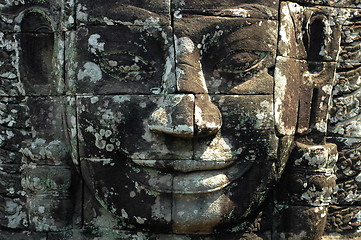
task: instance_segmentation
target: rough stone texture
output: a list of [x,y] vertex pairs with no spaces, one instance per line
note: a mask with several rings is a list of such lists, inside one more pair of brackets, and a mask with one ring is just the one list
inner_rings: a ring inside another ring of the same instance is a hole
[[224,1],[218,0],[214,1],[210,0],[202,1],[200,2],[192,0],[173,0],[174,10],[174,16],[181,19],[183,11],[184,13],[190,12],[198,14],[203,14],[205,13],[215,15],[247,18],[264,19],[277,19],[278,11],[279,1],[268,0],[264,1],[259,0],[253,1],[242,1],[228,0]]
[[170,0],[150,0],[146,1],[138,0],[133,1],[129,0],[119,0],[110,2],[105,0],[100,1],[84,0],[80,0],[76,2],[76,20],[79,25],[134,25],[149,26],[170,25]]
[[155,239],[159,240],[274,239],[305,239],[358,238],[361,227],[360,212],[361,196],[359,100],[360,85],[359,22],[361,5],[357,0],[239,1],[153,0],[149,1],[133,0],[101,1],[79,0],[0,0],[0,239]]

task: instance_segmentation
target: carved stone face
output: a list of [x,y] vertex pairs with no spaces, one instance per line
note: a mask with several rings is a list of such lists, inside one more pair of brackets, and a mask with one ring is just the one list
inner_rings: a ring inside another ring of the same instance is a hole
[[[278,4],[267,1],[256,8],[252,4],[240,3],[236,4],[228,3],[229,9],[202,1],[177,4],[183,10],[182,15],[176,12],[171,26],[162,13],[145,13],[137,8],[129,10],[130,19],[139,17],[138,22],[103,26],[85,26],[78,28],[73,39],[77,64],[74,75],[78,124],[79,151],[81,171],[88,186],[103,206],[126,223],[154,229],[179,233],[207,233],[223,224],[232,223],[244,218],[262,202],[280,172],[279,166],[285,159],[292,141],[287,138],[278,138],[275,131],[274,90],[274,72],[278,31],[277,14]],[[208,14],[193,14],[195,7],[204,9]]]
[[[100,227],[142,231],[147,229],[157,233],[205,234],[217,231],[245,230],[248,219],[260,206],[281,176],[287,162],[295,137],[298,149],[288,164],[291,174],[289,186],[296,185],[294,192],[286,188],[284,195],[291,195],[289,204],[296,206],[323,206],[329,203],[332,190],[330,178],[336,157],[336,145],[325,144],[328,109],[339,50],[340,32],[335,9],[274,0],[125,0],[107,1],[77,0],[75,14],[74,1],[31,1],[9,1],[6,15],[2,16],[1,49],[6,49],[2,78],[3,83],[0,89],[3,124],[7,125],[1,132],[8,140],[1,139],[3,160],[12,167],[21,169],[21,184],[17,182],[16,191],[11,186],[6,190],[11,197],[25,196],[27,213],[21,214],[23,227],[38,231],[66,231],[71,224],[71,218],[81,221],[85,227]],[[111,223],[97,224],[102,221],[92,211],[105,213],[89,195],[93,195],[118,221],[115,227]],[[72,191],[71,187],[78,183],[71,178],[71,159],[88,188]],[[84,197],[76,203],[74,212],[71,203],[79,193]],[[16,227],[20,220],[14,223],[10,217],[8,227]],[[325,219],[326,208],[317,213]],[[305,166],[311,169],[301,176]],[[314,183],[306,182],[307,178],[313,178]],[[5,117],[4,112],[11,112],[11,116]],[[84,212],[77,211],[80,204]]]

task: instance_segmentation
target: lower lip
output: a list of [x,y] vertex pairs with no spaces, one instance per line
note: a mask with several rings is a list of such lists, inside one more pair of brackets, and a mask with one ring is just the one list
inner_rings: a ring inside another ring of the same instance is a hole
[[192,160],[186,159],[188,160],[131,160],[138,165],[157,169],[169,169],[174,171],[187,173],[197,171],[203,171],[223,169],[233,164],[236,161],[226,160],[209,161],[201,160]]
[[[211,170],[205,170],[203,167],[200,171],[188,172],[164,172],[154,168],[142,167],[140,172],[130,171],[129,176],[147,188],[156,192],[178,194],[196,194],[216,192],[226,187],[241,177],[250,169],[252,162],[244,162],[238,161],[236,162],[230,162],[231,165],[221,169]],[[188,160],[191,162],[196,160]],[[185,160],[177,160],[180,161],[187,161]],[[154,162],[153,160],[148,162]]]

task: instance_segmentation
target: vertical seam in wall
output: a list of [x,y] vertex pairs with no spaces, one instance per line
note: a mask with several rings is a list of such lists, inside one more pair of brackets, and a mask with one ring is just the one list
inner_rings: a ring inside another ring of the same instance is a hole
[[[173,48],[174,54],[173,53],[174,59],[174,69],[175,85],[176,83],[175,88],[177,85],[176,66],[176,56],[175,37],[174,25],[173,6],[173,0],[169,0],[170,2],[170,7],[169,11],[170,17],[170,21],[172,33]],[[174,207],[173,209],[174,201],[174,195],[172,190],[171,194],[171,202],[170,221],[170,232],[173,233],[173,214]],[[174,174],[172,174],[171,190],[172,188],[173,191],[174,184]],[[161,92],[166,93],[166,89],[165,89]],[[166,86],[166,82],[162,85]],[[173,166],[174,165],[174,161],[172,161]]]
[[[282,1],[279,1],[278,10],[278,23],[277,34],[276,51],[275,62],[275,66],[276,68],[277,59],[279,50],[278,49],[280,39],[280,35],[281,21],[281,5]],[[273,107],[274,115],[273,113],[274,123],[274,131],[277,132],[275,122],[276,124],[275,114],[276,110],[275,101],[275,93],[274,95],[276,79],[275,78],[275,72],[274,70],[273,79]],[[276,198],[276,188],[273,188],[272,193],[272,203],[273,211],[271,212],[274,212],[275,206],[274,206]],[[274,222],[272,219],[271,224],[271,240],[275,239],[274,238],[274,236],[275,228]]]

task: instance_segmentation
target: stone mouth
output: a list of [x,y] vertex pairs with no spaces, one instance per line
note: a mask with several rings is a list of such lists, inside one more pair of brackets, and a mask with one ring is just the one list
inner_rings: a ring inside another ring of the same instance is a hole
[[235,163],[237,161],[228,159],[226,160],[194,160],[190,159],[174,160],[141,160],[131,159],[136,164],[144,167],[148,167],[157,169],[162,170],[167,170],[186,173],[197,171],[205,171],[223,169]]
[[[203,167],[202,170],[188,172],[174,171],[162,171],[162,169],[149,167],[150,166],[142,166],[139,171],[139,162],[137,167],[138,171],[132,171],[128,173],[131,178],[141,184],[148,189],[156,192],[176,194],[182,195],[187,194],[198,194],[215,192],[223,189],[244,175],[252,166],[253,162],[249,161],[248,162],[240,161],[235,162],[231,162],[230,165],[223,165],[224,168],[219,169],[207,170]],[[178,160],[182,161],[186,162],[186,160]],[[188,160],[191,161],[195,162],[195,160]],[[170,160],[166,161],[170,163]]]

